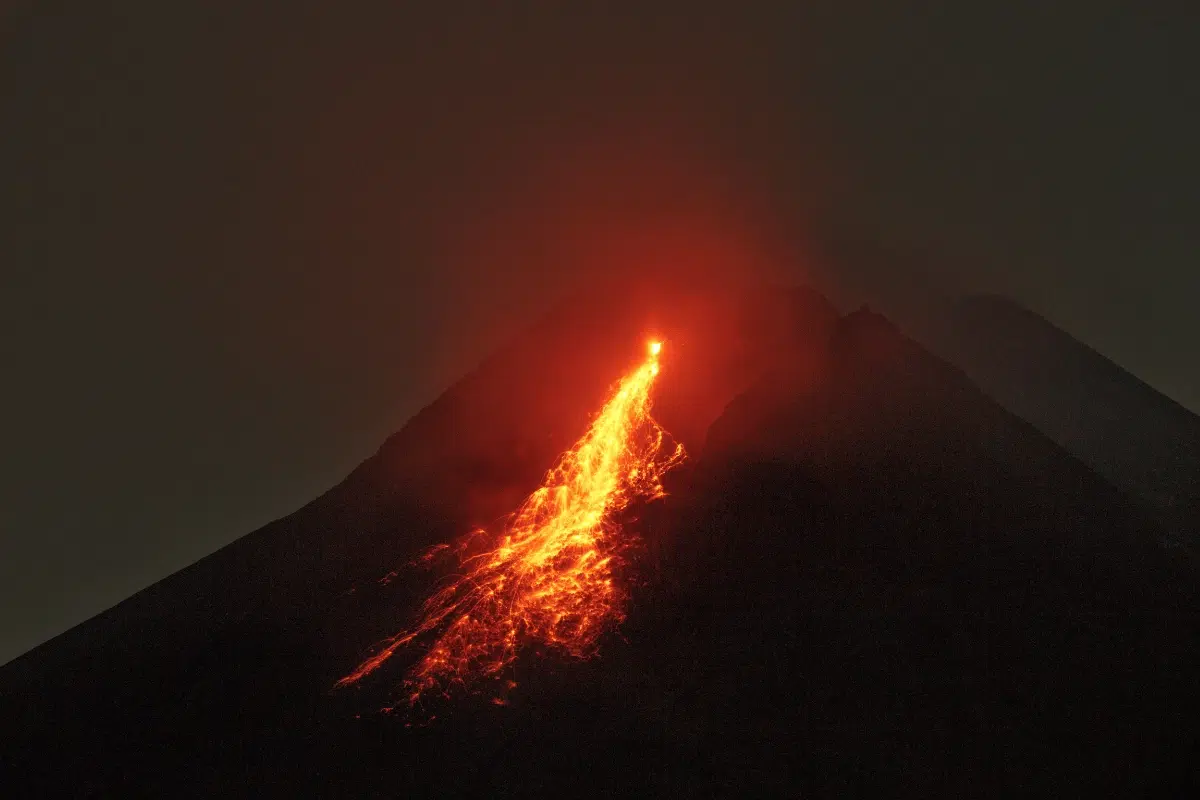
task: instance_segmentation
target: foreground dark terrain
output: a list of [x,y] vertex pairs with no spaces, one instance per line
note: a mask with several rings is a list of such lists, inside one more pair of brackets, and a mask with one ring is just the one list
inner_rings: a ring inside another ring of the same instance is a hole
[[[846,794],[867,789],[1004,796],[1027,793],[1171,795],[1195,788],[1200,664],[1196,568],[1187,552],[1162,546],[1161,520],[1029,424],[990,400],[962,372],[924,351],[883,318],[865,310],[842,317],[814,292],[775,290],[608,297],[604,293],[549,316],[422,412],[340,485],[294,514],[257,531],[0,669],[0,752],[6,796],[421,796]],[[422,550],[512,509],[586,425],[610,382],[636,359],[646,330],[665,336],[667,347],[656,415],[687,447],[692,458],[668,478],[669,496],[629,515],[644,542],[622,574],[633,594],[626,621],[588,662],[530,651],[513,668],[507,706],[493,705],[488,687],[406,713],[383,714],[416,652],[402,654],[355,688],[332,689],[377,641],[404,626],[441,573],[402,568]]]

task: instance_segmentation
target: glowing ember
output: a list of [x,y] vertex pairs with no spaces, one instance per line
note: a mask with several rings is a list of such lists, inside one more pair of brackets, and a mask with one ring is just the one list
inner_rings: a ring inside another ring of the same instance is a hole
[[624,596],[614,582],[613,567],[630,538],[622,535],[615,518],[632,500],[662,497],[661,476],[684,458],[682,446],[664,449],[666,433],[650,415],[650,390],[657,374],[662,342],[649,342],[646,362],[621,380],[585,435],[549,471],[543,484],[522,503],[490,550],[463,559],[464,574],[426,600],[418,625],[383,642],[378,652],[337,684],[352,684],[374,671],[401,647],[424,635],[436,637],[426,656],[413,668],[407,682],[413,702],[426,690],[497,674],[515,659],[518,646],[528,640],[545,642],[579,658],[593,653],[600,634],[623,619]]

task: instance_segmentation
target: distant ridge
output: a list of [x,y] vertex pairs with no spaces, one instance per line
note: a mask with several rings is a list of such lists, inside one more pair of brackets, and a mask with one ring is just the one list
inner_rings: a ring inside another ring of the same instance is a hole
[[1200,418],[1085,344],[1010,298],[997,295],[977,295],[960,300],[934,327],[930,342],[934,349],[960,367],[989,394],[1155,512],[1171,534],[1173,542],[1195,547],[1200,529]]

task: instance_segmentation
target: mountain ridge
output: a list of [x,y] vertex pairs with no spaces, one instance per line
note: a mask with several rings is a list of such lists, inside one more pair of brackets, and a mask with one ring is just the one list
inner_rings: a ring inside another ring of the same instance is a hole
[[1151,509],[1167,529],[1170,542],[1195,549],[1200,509],[1200,417],[1049,321],[1005,296],[979,295],[963,299],[933,326],[929,341],[938,352],[962,367],[985,391]]

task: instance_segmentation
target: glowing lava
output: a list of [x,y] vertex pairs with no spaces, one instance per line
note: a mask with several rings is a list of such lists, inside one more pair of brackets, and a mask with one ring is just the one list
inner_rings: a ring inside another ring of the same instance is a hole
[[[515,659],[519,645],[529,641],[540,641],[580,658],[593,653],[601,633],[623,620],[624,595],[614,580],[613,568],[632,537],[623,534],[616,516],[633,501],[662,497],[661,476],[684,458],[682,446],[668,447],[666,433],[650,415],[650,391],[658,372],[662,342],[649,342],[647,360],[619,382],[584,436],[549,471],[542,486],[526,498],[487,551],[463,559],[464,573],[425,601],[418,624],[381,643],[380,649],[337,685],[352,684],[373,672],[400,648],[421,636],[435,638],[429,650],[412,670],[406,682],[414,702],[427,690],[497,674]],[[468,540],[461,550],[466,551],[476,540]]]

